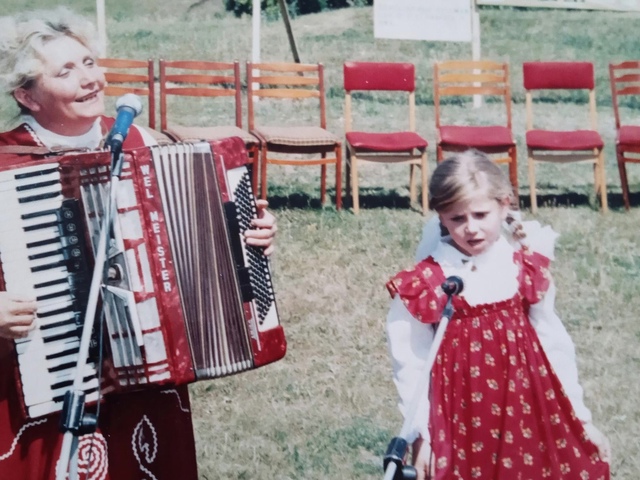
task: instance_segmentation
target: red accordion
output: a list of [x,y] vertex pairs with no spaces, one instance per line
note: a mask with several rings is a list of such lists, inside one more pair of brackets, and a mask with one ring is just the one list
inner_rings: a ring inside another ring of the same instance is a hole
[[[115,390],[138,389],[150,384],[181,384],[243,372],[280,359],[286,352],[286,342],[277,312],[269,264],[261,249],[245,245],[243,235],[257,214],[244,145],[240,139],[232,138],[209,143],[177,144],[141,148],[126,152],[116,198],[117,207],[108,248],[109,278],[101,291],[108,361],[115,373]],[[37,300],[37,328],[25,339],[16,340],[17,363],[27,417],[36,417],[60,410],[63,396],[73,382],[84,313],[92,274],[93,250],[97,246],[103,215],[108,203],[110,152],[70,153],[36,160],[15,155],[0,162],[0,199],[5,207],[0,245],[4,285],[8,292],[31,293]],[[96,400],[107,382],[101,381],[95,354],[83,374],[87,401]]]

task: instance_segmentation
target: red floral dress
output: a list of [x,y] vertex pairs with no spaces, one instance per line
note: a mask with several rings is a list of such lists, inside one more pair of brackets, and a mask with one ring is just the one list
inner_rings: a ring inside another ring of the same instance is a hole
[[[519,268],[518,291],[513,298],[495,303],[470,306],[462,296],[453,297],[454,313],[441,343],[431,374],[429,429],[437,480],[461,479],[508,480],[564,479],[569,480],[606,480],[610,478],[609,465],[599,459],[596,446],[589,440],[543,350],[528,317],[529,306],[540,301],[549,286],[548,259],[544,256],[526,251],[515,251],[513,260]],[[422,323],[437,323],[447,299],[440,286],[445,278],[441,267],[430,256],[412,269],[400,273],[387,284],[392,295],[398,295],[411,314]]]

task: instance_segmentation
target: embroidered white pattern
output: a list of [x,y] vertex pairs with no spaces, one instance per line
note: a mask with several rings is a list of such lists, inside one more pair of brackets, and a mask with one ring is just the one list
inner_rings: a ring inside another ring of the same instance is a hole
[[177,390],[173,389],[169,389],[171,390],[164,390],[159,393],[168,394],[175,394],[175,397],[176,395],[178,401],[179,407],[183,412],[188,413],[189,413],[189,409],[183,407],[182,403],[181,398]]
[[46,418],[42,419],[25,424],[21,427],[13,441],[10,448],[8,452],[0,456],[0,462],[8,458],[12,455],[16,448],[20,438],[25,431],[29,428],[36,425],[42,424],[47,422]]
[[107,443],[105,437],[100,433],[81,436],[78,445],[78,473],[85,474],[83,478],[86,480],[104,480],[108,472],[108,464]]
[[[143,465],[143,461],[148,464],[152,463],[156,458],[158,447],[156,430],[145,414],[135,428],[132,437],[132,450],[141,470],[150,476],[152,480],[157,480],[153,473]],[[141,455],[144,457],[142,460]]]

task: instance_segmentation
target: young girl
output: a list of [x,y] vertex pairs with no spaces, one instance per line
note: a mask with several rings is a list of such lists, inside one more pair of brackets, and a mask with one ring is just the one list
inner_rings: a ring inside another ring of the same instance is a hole
[[[512,189],[501,169],[482,153],[473,150],[454,156],[438,165],[430,182],[430,202],[440,221],[430,223],[418,253],[427,257],[412,269],[399,273],[387,285],[393,298],[387,321],[387,330],[402,413],[406,415],[416,393],[419,399],[415,417],[411,419],[414,461],[420,479],[532,479],[609,480],[610,449],[607,439],[592,425],[590,412],[583,403],[572,342],[553,308],[555,292],[548,269],[555,235],[550,229],[537,226],[535,234],[524,238],[522,227],[509,227],[519,241],[510,241],[501,234],[508,219]],[[447,299],[440,286],[447,276],[458,275],[464,282],[463,292],[453,298],[454,313],[439,346],[433,343],[435,328]],[[430,374],[423,367],[430,349],[436,349],[437,355]],[[440,237],[440,225],[447,235]],[[535,250],[545,249],[545,256]]]

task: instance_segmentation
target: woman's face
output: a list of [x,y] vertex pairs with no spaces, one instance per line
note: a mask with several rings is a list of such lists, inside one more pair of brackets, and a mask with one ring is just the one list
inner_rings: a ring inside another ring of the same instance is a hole
[[44,59],[44,71],[31,88],[20,93],[16,91],[16,98],[29,109],[36,120],[45,128],[62,135],[77,135],[85,133],[90,129],[94,122],[104,111],[104,102],[103,91],[106,82],[102,68],[98,67],[93,53],[86,47],[71,37],[63,36],[47,42],[39,51]]

